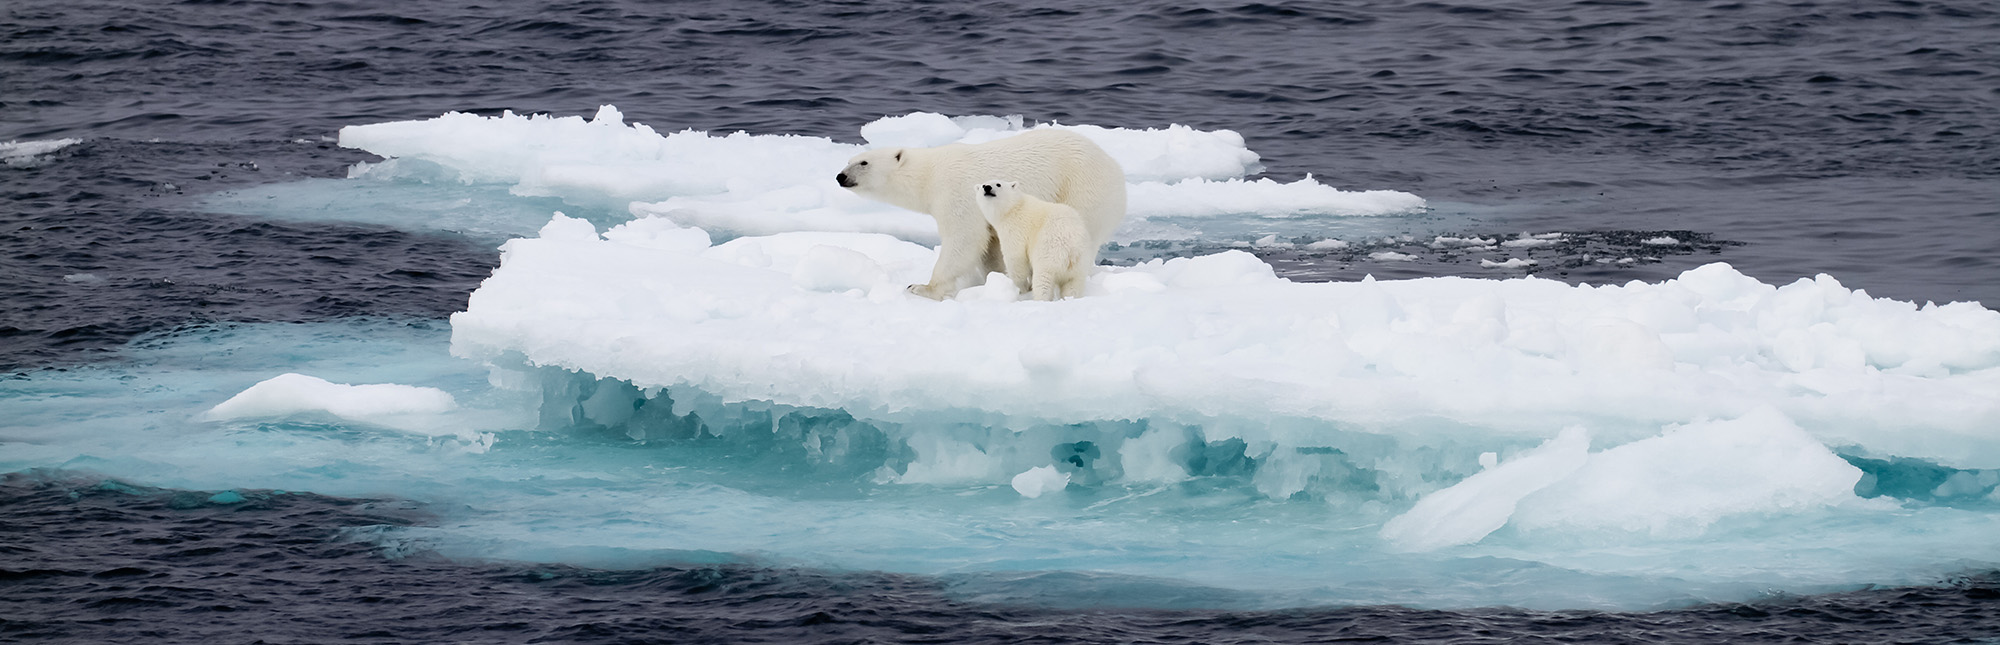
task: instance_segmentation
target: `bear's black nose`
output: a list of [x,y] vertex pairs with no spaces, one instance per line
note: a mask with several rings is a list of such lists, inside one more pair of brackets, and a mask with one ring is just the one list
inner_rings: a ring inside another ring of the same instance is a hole
[[837,174],[836,179],[839,186],[846,187],[851,187],[854,185],[846,174],[844,172]]
[[981,185],[985,196],[991,197],[996,195],[995,194],[993,185]]

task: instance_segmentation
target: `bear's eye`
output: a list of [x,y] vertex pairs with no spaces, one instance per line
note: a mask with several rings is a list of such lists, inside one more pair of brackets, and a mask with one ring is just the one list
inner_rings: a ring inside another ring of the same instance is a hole
[[858,165],[863,166],[869,165],[867,161],[862,161],[858,163]]

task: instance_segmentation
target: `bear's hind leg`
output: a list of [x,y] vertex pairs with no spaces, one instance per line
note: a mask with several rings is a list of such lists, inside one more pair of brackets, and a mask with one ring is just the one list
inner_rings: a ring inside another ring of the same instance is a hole
[[1087,280],[1082,276],[1078,275],[1068,276],[1068,279],[1060,283],[1060,291],[1059,298],[1063,299],[1083,297]]

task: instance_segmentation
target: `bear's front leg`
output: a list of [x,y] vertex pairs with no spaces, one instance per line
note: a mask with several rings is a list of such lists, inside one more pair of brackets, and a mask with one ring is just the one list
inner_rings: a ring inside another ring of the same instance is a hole
[[1031,292],[1034,274],[1032,264],[1025,244],[1012,246],[1002,244],[1005,273],[1012,281],[1018,293],[1026,294]]
[[943,300],[953,296],[965,287],[975,283],[1001,264],[998,244],[989,227],[981,226],[971,234],[944,237],[941,241],[938,259],[934,266],[930,283],[908,286],[908,292],[934,300]]

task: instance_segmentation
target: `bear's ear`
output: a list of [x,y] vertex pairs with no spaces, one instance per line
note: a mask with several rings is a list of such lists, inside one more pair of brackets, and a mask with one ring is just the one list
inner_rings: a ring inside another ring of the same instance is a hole
[[899,148],[894,155],[894,160],[898,162],[902,161],[903,151]]

